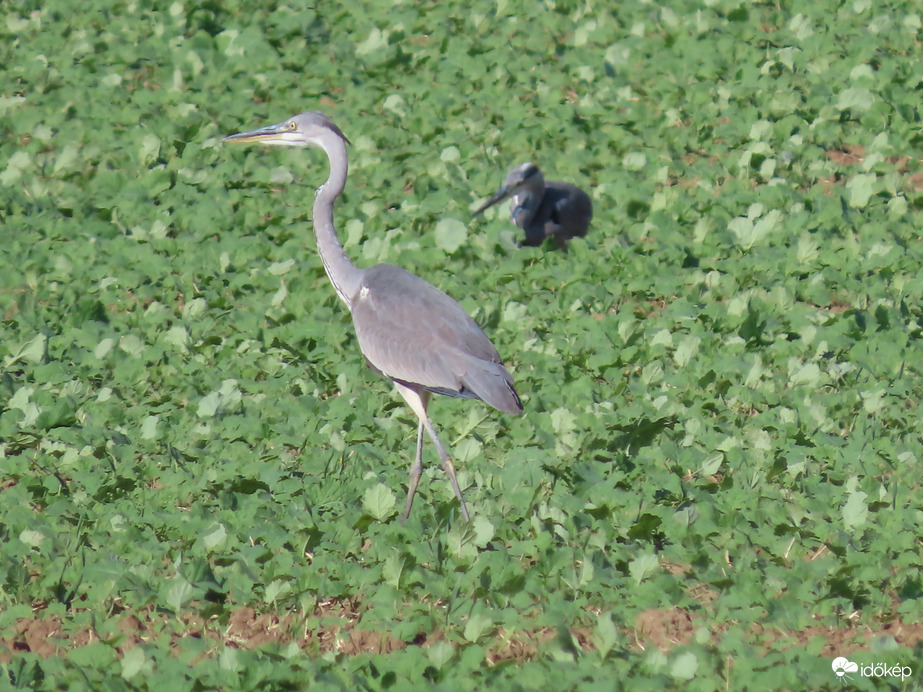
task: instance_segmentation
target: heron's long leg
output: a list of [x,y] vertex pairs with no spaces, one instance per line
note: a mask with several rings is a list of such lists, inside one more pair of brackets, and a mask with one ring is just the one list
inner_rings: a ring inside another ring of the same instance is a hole
[[463,516],[466,521],[471,521],[456,477],[454,465],[451,458],[446,451],[440,441],[434,429],[427,418],[423,418],[422,422],[434,443],[441,459],[443,463],[443,467],[449,478],[460,504],[461,511]]
[[418,433],[415,462],[411,468],[407,496],[404,511],[401,517],[401,522],[406,521],[410,513],[415,494],[422,472],[422,456],[423,436],[424,426],[421,418],[418,427]]
[[410,481],[405,509],[402,519],[406,519],[409,514],[410,509],[422,469],[422,430],[425,428],[435,445],[442,461],[443,467],[452,485],[454,491],[459,501],[462,514],[466,521],[471,521],[457,480],[453,462],[443,446],[430,422],[426,411],[430,395],[428,391],[418,392],[404,385],[396,383],[396,387],[417,415],[420,421],[420,426],[418,430],[417,457],[411,470]]

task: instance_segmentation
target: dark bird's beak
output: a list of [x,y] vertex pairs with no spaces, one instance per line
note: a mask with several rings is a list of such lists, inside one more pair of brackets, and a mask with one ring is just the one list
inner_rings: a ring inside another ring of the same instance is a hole
[[488,208],[506,199],[514,192],[506,186],[503,186],[473,213],[472,216],[476,216],[480,214]]

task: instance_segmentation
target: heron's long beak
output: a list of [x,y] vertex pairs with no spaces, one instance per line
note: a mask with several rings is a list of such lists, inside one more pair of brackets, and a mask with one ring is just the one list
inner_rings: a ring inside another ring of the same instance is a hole
[[289,146],[299,143],[301,138],[297,138],[286,122],[234,134],[224,137],[222,141],[240,143],[247,143],[256,142],[264,144],[271,144]]
[[473,213],[472,216],[476,216],[480,214],[488,208],[508,198],[514,191],[507,186],[503,186]]

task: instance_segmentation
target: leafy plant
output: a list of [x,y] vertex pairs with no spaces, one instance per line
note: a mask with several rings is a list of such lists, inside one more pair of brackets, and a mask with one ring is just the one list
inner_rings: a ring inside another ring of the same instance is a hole
[[[450,688],[649,689],[833,689],[832,659],[913,667],[910,680],[854,678],[856,688],[917,686],[921,651],[921,335],[923,331],[918,103],[920,12],[911,2],[785,5],[726,3],[410,3],[304,7],[272,2],[83,4],[80,13],[52,1],[0,9],[0,153],[0,359],[0,669],[14,688],[395,689],[422,683]],[[327,175],[320,153],[225,150],[220,136],[308,109],[327,111],[351,138],[351,175],[336,216],[347,251],[361,266],[385,260],[405,267],[451,293],[485,327],[514,372],[527,412],[509,419],[470,402],[434,400],[433,414],[455,456],[474,521],[460,523],[453,493],[430,456],[407,526],[396,522],[415,433],[411,413],[362,362],[349,319],[329,285],[311,239],[310,193]],[[592,191],[595,215],[590,234],[565,252],[517,248],[504,211],[468,218],[510,166],[526,160]]]

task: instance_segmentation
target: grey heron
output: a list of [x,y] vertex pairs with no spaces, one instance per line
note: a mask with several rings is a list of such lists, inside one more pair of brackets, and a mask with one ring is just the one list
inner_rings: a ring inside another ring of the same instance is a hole
[[466,521],[471,520],[456,477],[454,465],[431,423],[427,411],[431,393],[478,399],[503,412],[519,415],[523,408],[512,379],[490,339],[456,301],[429,283],[397,266],[382,263],[368,268],[358,268],[348,258],[338,238],[333,219],[333,204],[345,188],[348,166],[345,134],[328,118],[320,112],[304,112],[277,124],[224,137],[224,142],[255,143],[292,147],[319,147],[327,154],[330,172],[325,183],[316,191],[312,215],[317,247],[330,282],[351,313],[360,348],[372,369],[391,379],[419,420],[415,460],[411,468],[402,522],[408,518],[421,475],[424,429],[433,441]]
[[583,190],[569,183],[556,181],[546,181],[538,167],[532,163],[525,163],[511,170],[499,190],[475,211],[473,215],[477,216],[491,206],[511,197],[511,221],[526,232],[522,245],[539,246],[549,237],[553,237],[558,248],[564,248],[570,238],[586,235],[592,216],[592,204],[590,198]]

